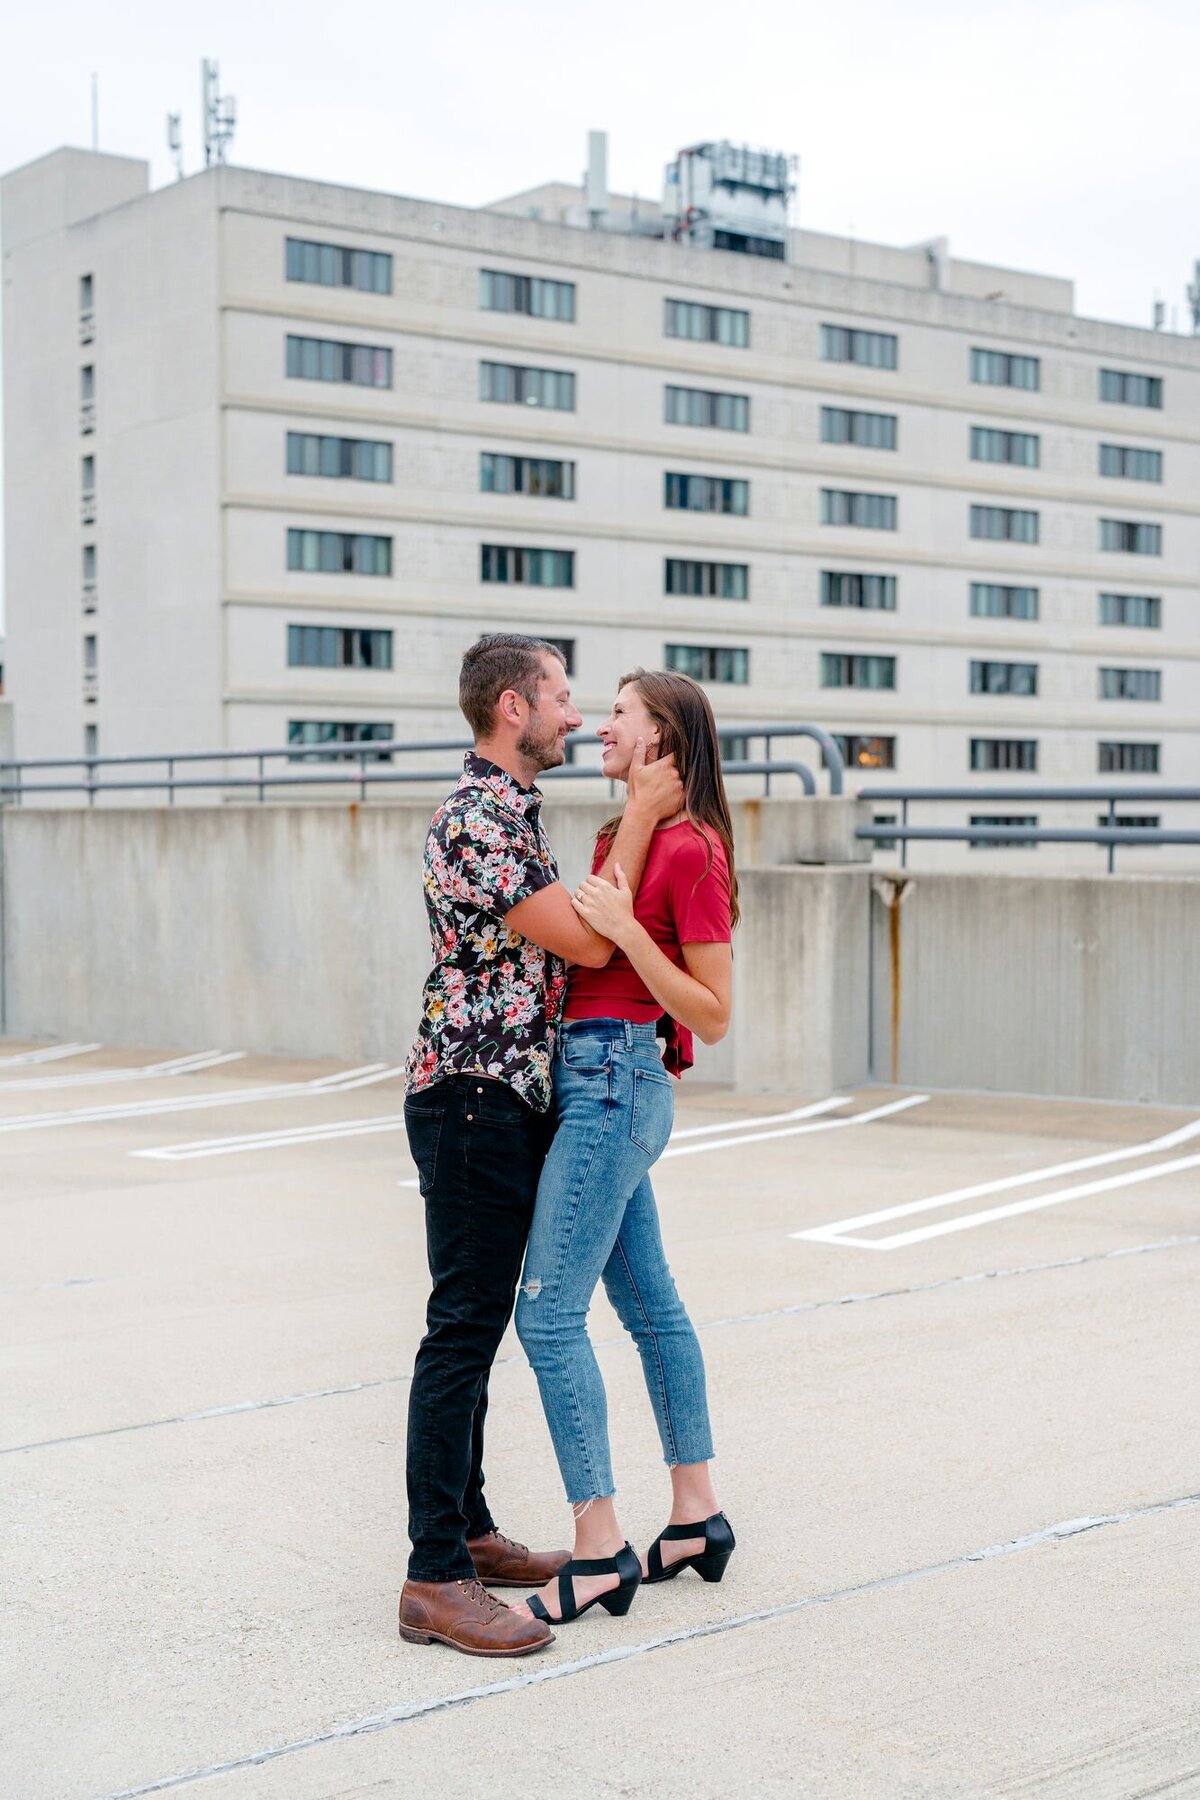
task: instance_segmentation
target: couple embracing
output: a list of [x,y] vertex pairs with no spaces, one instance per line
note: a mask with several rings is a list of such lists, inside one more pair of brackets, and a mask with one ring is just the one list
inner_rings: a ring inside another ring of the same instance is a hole
[[[400,1602],[400,1636],[480,1655],[523,1655],[553,1642],[553,1629],[599,1603],[615,1616],[627,1612],[640,1584],[671,1579],[688,1567],[719,1581],[735,1544],[711,1482],[712,1448],[702,1353],[665,1259],[649,1171],[667,1144],[673,1121],[672,1077],[690,1065],[693,1033],[709,1044],[724,1036],[731,1012],[731,930],[738,916],[732,838],[713,714],[702,688],[682,674],[638,671],[623,680],[601,734],[605,774],[627,785],[625,809],[598,833],[591,875],[572,893],[561,882],[541,821],[537,773],[564,763],[566,737],[581,725],[558,649],[539,639],[501,633],[481,638],[463,657],[459,702],[476,741],[458,785],[434,816],[425,849],[424,884],[435,957],[407,1070],[406,1126],[424,1203],[432,1291],[409,1399],[407,1470],[411,1556]],[[482,1456],[489,1372],[516,1302],[516,1330],[534,1370],[575,1526],[574,1551],[532,1552],[497,1529],[485,1498]],[[598,1281],[637,1346],[672,1485],[669,1521],[642,1560],[632,1549],[616,1516],[604,1386],[585,1324]],[[502,1605],[487,1588],[534,1588],[522,1604]]]

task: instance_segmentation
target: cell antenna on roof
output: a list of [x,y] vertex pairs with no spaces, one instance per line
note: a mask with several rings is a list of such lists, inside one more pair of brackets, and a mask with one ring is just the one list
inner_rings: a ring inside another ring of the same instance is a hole
[[202,111],[205,166],[226,163],[228,146],[233,137],[236,123],[236,102],[233,96],[220,95],[218,65],[215,60],[203,59],[202,64]]
[[1200,335],[1200,259],[1194,263],[1194,281],[1187,286],[1186,293],[1192,316],[1192,329],[1193,335]]
[[177,180],[183,178],[182,142],[181,131],[181,113],[167,113],[166,118],[166,134],[168,147],[175,164]]

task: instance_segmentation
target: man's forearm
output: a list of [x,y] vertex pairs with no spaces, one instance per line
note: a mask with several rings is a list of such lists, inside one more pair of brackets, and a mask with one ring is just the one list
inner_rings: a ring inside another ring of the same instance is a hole
[[631,891],[636,894],[643,873],[649,850],[659,819],[657,811],[639,806],[632,798],[627,804],[612,843],[598,874],[603,879],[615,886],[614,865],[619,862]]

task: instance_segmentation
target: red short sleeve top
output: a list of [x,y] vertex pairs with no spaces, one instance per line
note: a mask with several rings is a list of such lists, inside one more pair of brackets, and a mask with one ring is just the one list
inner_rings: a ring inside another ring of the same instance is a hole
[[[635,916],[662,951],[679,967],[684,967],[683,944],[731,942],[731,885],[725,849],[715,833],[686,821],[655,831],[634,904]],[[642,1023],[659,1020],[664,1012],[619,948],[604,969],[571,968],[564,1015],[571,1018],[620,1018]],[[593,873],[602,865],[606,851],[598,845],[593,860]]]

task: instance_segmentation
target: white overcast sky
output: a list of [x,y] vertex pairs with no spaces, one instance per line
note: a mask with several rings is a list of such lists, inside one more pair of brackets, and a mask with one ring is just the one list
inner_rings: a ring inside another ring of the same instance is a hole
[[1148,325],[1156,293],[1188,331],[1184,289],[1200,251],[1200,3],[1196,0],[1018,0],[761,0],[746,7],[715,0],[614,0],[587,7],[564,0],[446,0],[438,6],[299,0],[271,8],[213,0],[206,8],[135,4],[133,0],[53,0],[6,26],[0,68],[0,170],[8,170],[62,145],[91,143],[90,73],[98,73],[100,148],[150,159],[155,186],[173,178],[163,131],[166,111],[182,111],[186,171],[201,164],[199,60],[214,56],[239,112],[232,162],[472,206],[548,179],[578,179],[589,126],[608,129],[610,186],[657,198],[665,161],[686,142],[722,136],[800,155],[796,223],[901,245],[945,233],[955,255],[1074,278],[1081,314]]

